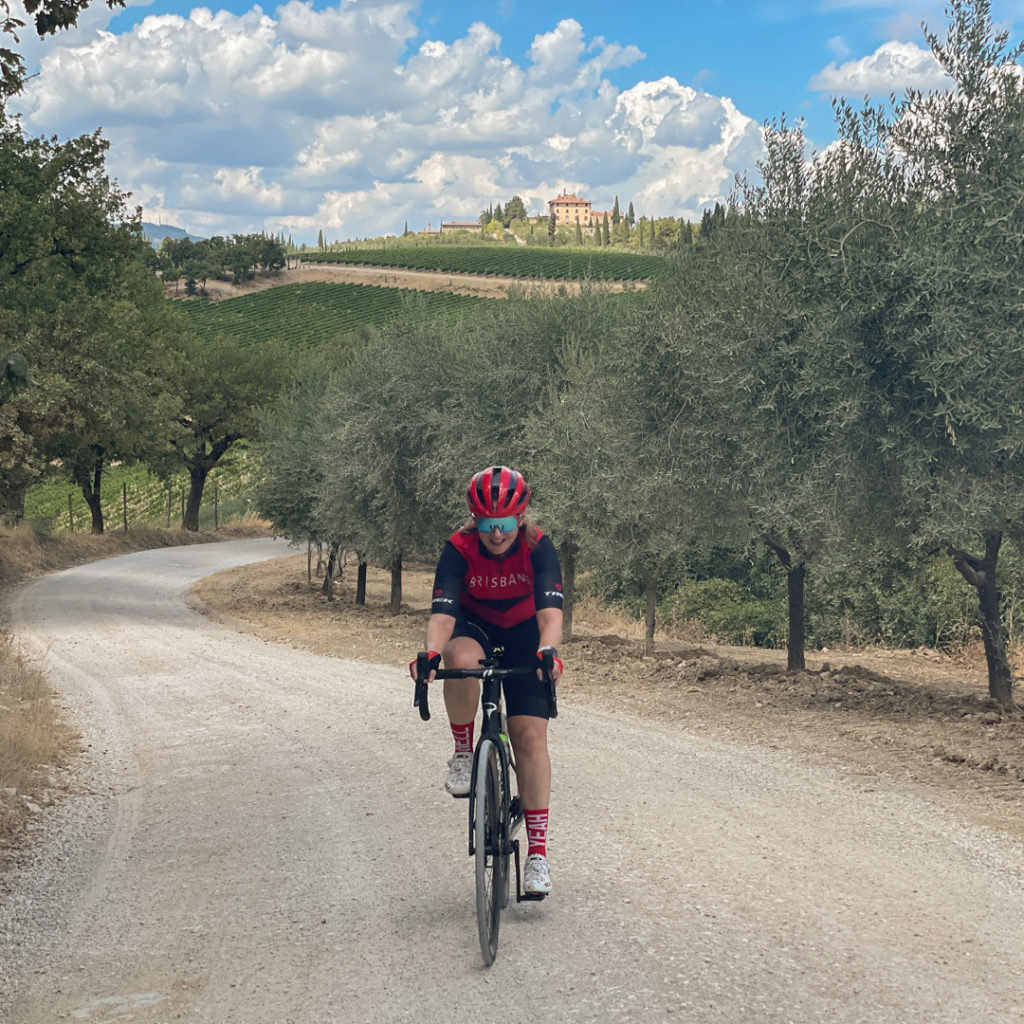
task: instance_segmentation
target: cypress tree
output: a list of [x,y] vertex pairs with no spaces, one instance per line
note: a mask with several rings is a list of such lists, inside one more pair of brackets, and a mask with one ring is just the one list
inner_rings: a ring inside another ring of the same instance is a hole
[[699,232],[702,239],[706,241],[710,239],[714,232],[714,227],[712,219],[712,214],[710,210],[705,209],[702,216]]
[[610,241],[609,220],[607,212],[605,212],[603,220],[602,239],[602,243],[605,247],[610,246]]
[[618,197],[616,194],[614,201],[611,222],[613,226],[617,226],[619,224],[621,217]]

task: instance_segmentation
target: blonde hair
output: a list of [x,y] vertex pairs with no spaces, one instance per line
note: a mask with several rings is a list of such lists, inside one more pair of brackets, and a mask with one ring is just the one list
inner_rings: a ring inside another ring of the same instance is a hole
[[[539,538],[539,529],[535,521],[524,514],[523,520],[518,529],[526,544],[529,549],[534,548]],[[467,535],[478,532],[475,519],[468,519],[457,532]]]

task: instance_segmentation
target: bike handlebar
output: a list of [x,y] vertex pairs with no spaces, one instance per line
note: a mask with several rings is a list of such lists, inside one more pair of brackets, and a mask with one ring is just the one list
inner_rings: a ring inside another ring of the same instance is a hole
[[[528,667],[512,668],[499,668],[492,662],[482,661],[478,667],[470,668],[436,669],[434,679],[475,678],[530,678],[537,670]],[[430,719],[427,676],[430,672],[428,651],[417,653],[414,706],[418,708],[422,720],[426,721]],[[552,673],[554,663],[551,651],[541,651],[539,670],[548,690],[549,713],[551,718],[557,717],[557,699],[555,682]]]

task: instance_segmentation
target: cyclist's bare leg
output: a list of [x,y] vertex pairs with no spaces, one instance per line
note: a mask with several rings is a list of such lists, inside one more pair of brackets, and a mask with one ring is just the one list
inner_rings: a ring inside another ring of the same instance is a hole
[[548,719],[525,715],[516,715],[508,718],[508,732],[515,757],[518,788],[524,810],[541,810],[550,807],[551,765],[547,742]]
[[[443,691],[445,704],[450,723],[461,725],[475,720],[480,698],[480,683],[477,678],[467,679],[445,679]],[[476,668],[484,657],[484,652],[480,644],[468,637],[457,637],[448,641],[441,652],[445,668]]]

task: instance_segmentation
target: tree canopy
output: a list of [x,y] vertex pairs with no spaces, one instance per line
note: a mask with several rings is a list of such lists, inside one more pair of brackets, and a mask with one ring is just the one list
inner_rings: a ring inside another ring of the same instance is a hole
[[5,199],[0,205],[0,234],[6,242],[0,251],[0,351],[17,351],[38,386],[22,387],[0,405],[0,507],[18,513],[26,487],[49,466],[59,464],[81,489],[93,513],[93,530],[103,530],[98,496],[103,467],[112,459],[136,461],[166,442],[177,401],[171,381],[178,358],[172,349],[184,323],[164,302],[162,290],[146,263],[148,247],[141,235],[139,216],[128,214],[123,196],[105,173],[106,142],[96,133],[64,142],[26,137],[18,121],[0,118],[0,178]]
[[446,331],[430,325],[383,333],[324,402],[326,423],[319,444],[336,530],[367,531],[390,551],[425,551],[460,515],[450,502],[464,477],[487,462],[513,462],[537,482],[537,505],[591,569],[640,583],[649,600],[649,635],[658,589],[690,559],[707,562],[713,545],[774,551],[788,585],[790,666],[803,664],[805,587],[843,563],[866,575],[885,573],[878,560],[902,563],[910,552],[944,551],[977,593],[994,699],[1013,701],[996,573],[1002,537],[1024,538],[1024,384],[1022,256],[1024,233],[1024,102],[1017,47],[994,28],[984,0],[953,0],[946,37],[925,36],[953,85],[877,107],[836,103],[837,144],[810,156],[801,133],[781,120],[765,126],[766,156],[755,178],[739,181],[730,202],[707,211],[696,234],[686,222],[640,223],[654,243],[682,250],[642,300],[558,297],[559,312],[538,299],[517,299]]

